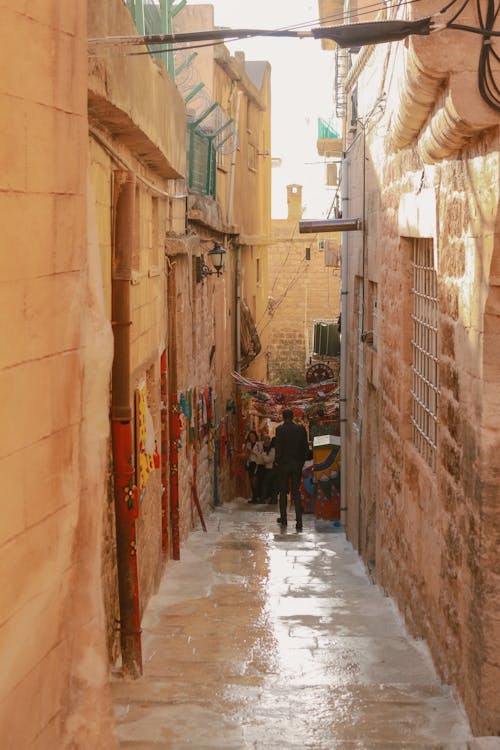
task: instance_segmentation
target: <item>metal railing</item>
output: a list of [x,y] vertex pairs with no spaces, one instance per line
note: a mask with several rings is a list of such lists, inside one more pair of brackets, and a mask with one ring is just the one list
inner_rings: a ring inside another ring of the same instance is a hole
[[340,137],[339,133],[337,133],[333,127],[322,118],[318,118],[318,140],[333,139],[339,139]]

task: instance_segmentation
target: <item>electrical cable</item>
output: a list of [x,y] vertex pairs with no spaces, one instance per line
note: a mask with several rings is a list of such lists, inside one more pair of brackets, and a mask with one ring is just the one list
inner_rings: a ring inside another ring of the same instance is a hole
[[470,0],[464,0],[464,1],[457,12],[453,15],[451,19],[448,20],[447,25],[448,25],[454,21],[462,12],[468,4]]
[[[242,37],[237,36],[223,40],[216,40],[198,44],[179,42],[177,47],[175,42],[170,43],[168,47],[160,50],[152,50],[137,52],[130,52],[122,53],[113,56],[135,56],[149,54],[162,54],[166,52],[172,52],[188,50],[220,45],[254,38],[258,36],[265,36],[265,30],[259,30],[259,32]],[[279,27],[266,31],[270,36],[284,32],[298,31],[307,29],[313,24],[317,24],[324,25],[328,23],[349,20],[352,15],[343,12],[292,25]],[[389,10],[403,6],[422,2],[422,0],[401,0],[403,1],[388,5],[382,1],[370,4],[364,8],[362,12],[355,13],[357,18],[366,15],[371,15],[377,9],[381,10],[385,9]],[[130,37],[127,42],[123,39],[112,39],[92,40],[93,42],[98,41],[116,46],[120,46],[126,43],[130,45]],[[91,57],[104,57],[102,53],[97,54],[91,53]],[[459,0],[453,0],[454,3]]]
[[216,41],[196,44],[180,45],[182,46],[170,45],[165,48],[160,48],[148,49],[143,51],[129,52],[120,52],[109,55],[99,54],[92,54],[91,57],[100,57],[109,56],[120,57],[133,56],[156,55],[168,52],[175,52],[193,50],[208,47],[216,47],[231,42],[238,41],[238,37],[233,38],[220,41]]
[[[481,0],[476,0],[476,5],[479,22],[479,28],[454,22],[469,4],[469,0],[463,0],[460,6],[447,21],[441,24],[432,23],[430,31],[438,31],[446,29],[452,29],[482,35],[483,39],[478,64],[478,85],[481,97],[492,108],[496,111],[500,111],[500,90],[495,77],[492,60],[499,61],[500,57],[493,47],[493,40],[500,35],[500,32],[493,29],[500,9],[500,4],[495,8],[495,0],[487,0],[487,8],[485,18],[481,6]],[[287,32],[303,28],[312,22],[305,22],[280,29],[264,31],[260,30],[243,37],[239,36],[222,40],[215,40],[196,45],[179,42],[179,47],[174,42],[166,48],[153,50],[119,53],[120,56],[151,55],[216,46],[246,39],[269,35],[287,36]],[[389,10],[416,3],[422,0],[404,0],[392,5],[386,5],[382,2],[367,6],[356,18],[366,13],[373,13],[373,9],[377,8]],[[132,37],[113,40],[109,38],[89,41],[117,45],[135,43],[141,43]],[[326,16],[317,20],[324,25],[332,21],[346,19],[346,14]],[[442,15],[461,0],[450,0],[434,17]],[[92,57],[102,57],[103,54],[90,53]]]
[[[495,77],[492,60],[500,61],[500,57],[492,45],[495,38],[500,36],[500,31],[495,31],[493,27],[497,19],[500,9],[500,3],[495,7],[495,0],[487,0],[485,14],[481,5],[481,0],[476,0],[476,10],[479,23],[479,27],[474,27],[465,24],[453,23],[468,4],[464,2],[457,13],[445,23],[445,28],[483,35],[478,64],[478,86],[481,97],[494,111],[500,111],[500,89]],[[441,12],[452,6],[448,5]]]

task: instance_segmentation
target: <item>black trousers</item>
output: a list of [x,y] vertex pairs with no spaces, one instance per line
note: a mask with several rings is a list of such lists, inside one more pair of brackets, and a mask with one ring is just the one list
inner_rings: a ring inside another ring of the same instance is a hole
[[300,493],[300,486],[302,475],[303,464],[296,462],[288,462],[280,464],[278,468],[280,485],[279,498],[280,515],[282,520],[287,520],[287,495],[290,487],[292,497],[294,504],[297,524],[302,524],[302,499]]
[[261,498],[264,499],[270,498],[271,502],[276,502],[278,493],[278,489],[276,475],[276,470],[273,468],[269,469],[262,467],[261,486]]

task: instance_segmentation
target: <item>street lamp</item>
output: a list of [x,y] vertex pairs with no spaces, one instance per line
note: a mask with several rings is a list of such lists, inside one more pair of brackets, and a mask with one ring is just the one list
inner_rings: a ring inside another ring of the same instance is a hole
[[205,263],[203,255],[196,257],[196,278],[197,282],[201,282],[205,278],[210,275],[221,276],[224,269],[224,257],[227,251],[220,243],[215,242],[213,247],[207,254],[213,266],[213,270]]

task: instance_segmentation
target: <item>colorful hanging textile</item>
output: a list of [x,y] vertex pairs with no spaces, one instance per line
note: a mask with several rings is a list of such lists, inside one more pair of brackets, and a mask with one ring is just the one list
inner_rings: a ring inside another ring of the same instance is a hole
[[156,448],[156,441],[153,420],[147,402],[147,386],[144,380],[136,390],[135,398],[136,410],[136,451],[137,483],[140,499],[142,501],[145,489],[150,473],[155,470],[155,465],[154,456]]
[[193,390],[189,388],[187,401],[188,405],[188,441],[191,445],[194,442],[196,437],[195,432],[195,426],[194,428],[195,419],[193,411]]
[[339,403],[339,389],[336,381],[331,380],[316,384],[312,384],[304,388],[293,385],[271,385],[245,378],[238,373],[233,372],[232,375],[238,385],[246,394],[250,402],[251,410],[261,417],[265,417],[277,422],[282,421],[282,412],[284,408],[291,408],[297,417],[309,420],[329,418],[334,418],[338,415]]

